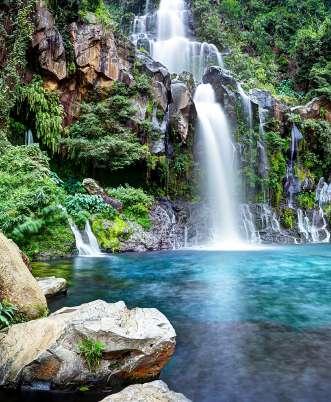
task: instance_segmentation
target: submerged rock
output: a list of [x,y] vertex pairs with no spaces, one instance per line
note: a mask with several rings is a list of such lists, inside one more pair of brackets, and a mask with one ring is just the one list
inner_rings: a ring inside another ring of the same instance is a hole
[[129,386],[120,392],[109,396],[103,399],[101,402],[187,402],[191,401],[182,394],[169,390],[168,386],[162,380],[158,380],[149,383],[143,384],[138,384]]
[[[64,308],[43,319],[15,325],[0,334],[1,353],[0,360],[0,386],[6,387],[42,384],[52,389],[75,389],[83,385],[111,386],[151,380],[156,378],[175,350],[175,331],[165,316],[156,309],[136,308],[129,310],[124,302],[110,303],[98,300],[76,307]],[[87,339],[100,342],[104,345],[99,364],[91,371],[86,360],[80,352],[79,347],[80,342]]]
[[54,296],[58,294],[65,293],[67,290],[67,281],[63,278],[57,278],[53,276],[52,277],[36,278],[38,282],[38,284],[41,288],[45,296],[48,297]]
[[28,318],[34,319],[39,317],[44,312],[47,310],[47,305],[45,297],[35,278],[32,275],[24,262],[20,251],[16,244],[11,240],[7,239],[0,231],[0,300],[6,300],[17,306],[19,312],[24,314]]

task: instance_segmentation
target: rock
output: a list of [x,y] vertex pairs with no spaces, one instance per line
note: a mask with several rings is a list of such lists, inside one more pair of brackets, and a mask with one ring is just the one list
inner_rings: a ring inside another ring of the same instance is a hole
[[203,77],[203,83],[206,84],[208,83],[211,84],[215,92],[216,99],[223,107],[233,127],[236,125],[237,117],[236,111],[237,95],[237,83],[236,81],[229,71],[221,67],[216,67],[212,66],[207,68],[205,73]]
[[168,386],[162,380],[158,380],[149,383],[141,384],[137,384],[129,386],[120,392],[109,396],[105,398],[99,402],[187,402],[191,401],[182,394],[169,390]]
[[302,118],[309,119],[324,119],[329,122],[331,122],[331,101],[324,96],[315,98],[303,106],[299,106],[291,108],[291,112],[299,113]]
[[104,201],[106,203],[110,205],[114,208],[120,211],[122,210],[123,206],[121,202],[120,201],[109,196],[106,192],[94,179],[90,178],[87,178],[83,180],[83,185],[87,192],[91,195],[96,195],[101,197]]
[[[124,302],[110,303],[98,300],[76,307],[64,308],[50,315],[49,317],[12,326],[0,333],[1,352],[0,363],[0,386],[9,387],[42,384],[53,389],[74,389],[78,387],[91,385],[101,387],[148,381],[156,378],[175,350],[175,331],[165,316],[156,309],[136,308],[129,310]],[[100,363],[94,371],[90,371],[83,356],[79,351],[79,343],[86,338],[104,343],[104,349]]]
[[32,275],[23,260],[19,249],[13,241],[8,239],[0,232],[0,301],[4,299],[17,306],[18,310],[29,318],[32,319],[37,318],[48,309],[45,297],[36,280]]
[[65,50],[62,37],[55,25],[54,19],[52,15],[45,6],[44,7],[41,2],[37,4],[36,13],[36,22],[35,20],[36,29],[33,35],[32,42],[32,47],[36,49],[40,65],[45,71],[53,76],[58,80],[61,80],[65,78],[67,74],[66,63]]
[[137,224],[132,222],[129,223],[129,231],[131,234],[129,238],[121,243],[120,250],[121,252],[133,251],[137,252],[157,250],[162,250],[178,248],[184,245],[184,227],[183,223],[178,221],[174,205],[169,200],[163,199],[165,200],[160,200],[151,208],[150,216],[152,223],[152,228],[147,231]]
[[285,105],[272,96],[270,92],[260,89],[252,89],[249,94],[252,99],[264,110],[267,112],[267,119],[275,118],[283,124],[285,120],[285,115],[290,109]]
[[179,135],[183,143],[185,143],[188,137],[190,121],[191,122],[195,121],[194,120],[195,109],[193,101],[192,96],[188,88],[184,82],[178,80],[174,80],[171,84],[172,103],[170,105],[170,120],[172,125],[176,128],[175,130]]
[[67,289],[67,281],[63,278],[57,278],[53,276],[52,277],[36,278],[39,286],[40,286],[45,296],[48,297],[54,296],[61,293],[66,293]]
[[122,79],[126,82],[133,79],[129,73],[131,65],[130,53],[133,53],[132,46],[127,44],[124,46],[116,40],[112,31],[103,27],[101,24],[92,23],[88,24],[80,24],[72,23],[70,26],[70,32],[74,49],[76,62],[79,69],[88,83],[103,88],[112,86],[112,81]]
[[136,55],[137,60],[142,64],[143,70],[149,74],[152,78],[152,87],[153,97],[157,105],[161,107],[165,113],[171,100],[171,78],[169,72],[161,63],[154,61],[151,57],[144,53],[138,51]]

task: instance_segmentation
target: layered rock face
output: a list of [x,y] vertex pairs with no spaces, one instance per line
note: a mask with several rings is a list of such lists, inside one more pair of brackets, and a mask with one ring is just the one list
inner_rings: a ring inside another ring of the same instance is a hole
[[171,391],[166,384],[162,381],[159,380],[144,384],[132,385],[126,388],[122,391],[116,394],[111,395],[102,400],[101,402],[187,402],[191,401],[182,394]]
[[32,319],[37,318],[47,310],[47,305],[45,297],[37,282],[30,272],[24,262],[20,251],[16,244],[11,240],[7,239],[0,231],[0,300],[6,300],[18,307],[19,312],[24,314],[28,318]]
[[[98,300],[78,307],[64,308],[43,319],[15,325],[0,334],[1,351],[0,362],[0,386],[7,387],[25,385],[33,386],[37,383],[42,383],[52,389],[72,389],[84,385],[115,385],[146,381],[156,378],[175,350],[175,331],[164,315],[155,309],[145,309],[137,308],[129,310],[123,302],[109,304],[103,301]],[[94,371],[90,371],[84,357],[79,350],[79,343],[85,339],[102,342],[104,348],[100,364]]]

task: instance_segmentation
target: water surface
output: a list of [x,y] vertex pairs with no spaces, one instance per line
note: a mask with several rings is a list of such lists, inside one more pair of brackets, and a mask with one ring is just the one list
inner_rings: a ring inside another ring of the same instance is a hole
[[54,310],[63,306],[71,306],[97,299],[102,299],[111,302],[124,300],[129,307],[155,307],[162,311],[172,323],[177,333],[177,346],[175,355],[164,370],[161,377],[173,389],[198,402],[264,401],[331,401],[331,245],[310,245],[306,246],[278,247],[256,251],[231,252],[205,251],[186,251],[133,254],[125,254],[103,258],[76,258],[72,260],[34,264],[34,273],[39,276],[50,275],[62,276],[68,279],[70,287],[67,297],[56,298],[49,307]]

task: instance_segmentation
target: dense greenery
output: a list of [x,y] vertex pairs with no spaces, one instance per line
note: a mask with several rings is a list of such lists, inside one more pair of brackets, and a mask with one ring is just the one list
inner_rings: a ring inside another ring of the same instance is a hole
[[307,0],[299,2],[293,0],[271,1],[249,0],[223,0],[216,3],[208,0],[192,0],[192,5],[197,27],[197,33],[200,38],[215,44],[221,49],[230,49],[230,53],[225,59],[226,65],[238,75],[249,86],[263,86],[278,95],[285,95],[287,99],[295,101],[308,93],[308,97],[323,94],[331,96],[330,90],[331,46],[330,38],[331,34],[331,21],[327,1],[323,0]]

